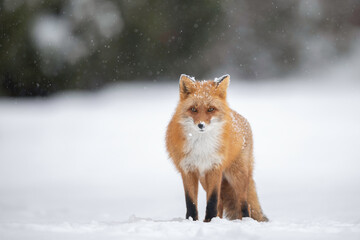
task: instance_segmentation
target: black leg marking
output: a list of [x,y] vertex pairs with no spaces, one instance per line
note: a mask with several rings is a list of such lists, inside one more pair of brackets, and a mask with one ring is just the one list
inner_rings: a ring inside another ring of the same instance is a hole
[[205,222],[210,222],[212,218],[217,216],[217,214],[218,208],[217,210],[218,202],[218,194],[215,190],[211,195],[207,203],[206,211]]
[[242,217],[250,217],[249,211],[248,208],[248,203],[245,201],[244,201],[241,206]]
[[189,217],[192,217],[193,221],[198,220],[198,214],[196,206],[193,201],[187,193],[186,194],[186,206],[187,208],[186,219],[189,219]]

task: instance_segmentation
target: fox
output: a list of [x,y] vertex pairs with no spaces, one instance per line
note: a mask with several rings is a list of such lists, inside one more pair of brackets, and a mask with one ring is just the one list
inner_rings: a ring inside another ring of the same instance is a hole
[[241,219],[245,217],[250,217],[257,221],[264,222],[268,221],[261,208],[257,194],[253,174],[254,159],[253,152],[253,137],[249,122],[245,118],[229,107],[226,97],[230,79],[228,74],[213,80],[207,80],[199,81],[185,74],[181,74],[179,81],[179,100],[175,111],[168,125],[166,133],[166,148],[170,158],[181,175],[185,194],[186,214],[186,219],[198,220],[197,202],[199,181],[206,193],[206,209],[204,222],[210,222],[212,218],[225,216],[228,220]]

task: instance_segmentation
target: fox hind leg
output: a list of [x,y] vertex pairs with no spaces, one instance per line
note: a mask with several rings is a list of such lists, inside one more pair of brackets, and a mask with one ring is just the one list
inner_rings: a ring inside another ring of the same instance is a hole
[[[240,175],[236,169],[225,172],[226,180],[227,181],[223,181],[223,185],[222,188],[224,192],[223,197],[224,199],[224,206],[226,210],[226,215],[230,220],[237,219],[241,219],[244,217],[249,217],[250,215],[248,203],[248,185],[249,181],[246,173],[241,174]],[[225,205],[226,201],[226,207]]]

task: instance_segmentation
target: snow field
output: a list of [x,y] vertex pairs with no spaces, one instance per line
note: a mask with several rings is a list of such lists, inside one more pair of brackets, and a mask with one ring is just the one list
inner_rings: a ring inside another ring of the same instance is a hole
[[[177,81],[172,84],[149,83],[123,84],[106,89],[96,94],[84,93],[66,93],[47,99],[0,99],[0,239],[196,239],[360,239],[360,177],[359,173],[360,145],[360,88],[352,75],[343,74],[343,82],[328,80],[337,74],[316,76],[320,79],[299,79],[288,82],[249,84],[232,79],[228,95],[230,106],[248,119],[253,130],[255,149],[255,179],[264,212],[270,219],[270,223],[259,223],[250,219],[239,221],[216,219],[210,223],[185,221],[185,204],[181,178],[167,158],[164,140],[166,127],[176,106],[178,96]],[[199,191],[199,218],[204,219],[205,205],[205,192]]]

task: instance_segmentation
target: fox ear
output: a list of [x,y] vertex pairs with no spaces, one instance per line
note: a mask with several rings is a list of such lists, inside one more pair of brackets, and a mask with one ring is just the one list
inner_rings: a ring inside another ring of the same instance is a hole
[[195,85],[195,80],[194,78],[184,74],[181,74],[179,82],[180,93],[180,97],[181,99],[185,99],[188,95],[194,91],[196,86]]
[[230,80],[230,75],[228,74],[225,75],[219,78],[215,78],[214,83],[215,81],[217,91],[220,97],[222,98],[226,98],[226,94],[228,86],[229,86]]

